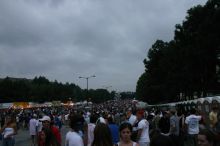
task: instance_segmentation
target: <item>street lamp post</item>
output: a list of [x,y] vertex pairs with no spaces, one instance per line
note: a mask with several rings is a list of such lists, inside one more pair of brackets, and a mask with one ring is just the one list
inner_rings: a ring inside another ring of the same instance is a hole
[[[97,76],[93,75],[88,77],[79,76],[80,79],[86,79],[87,85],[87,97],[88,95],[88,82],[89,78],[95,77]],[[87,98],[87,103],[88,101],[88,96]]]

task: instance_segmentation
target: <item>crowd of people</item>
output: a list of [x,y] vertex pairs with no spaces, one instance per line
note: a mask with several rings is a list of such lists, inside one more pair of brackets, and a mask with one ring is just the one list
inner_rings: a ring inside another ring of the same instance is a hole
[[[0,118],[1,126],[0,130],[3,146],[15,146],[15,136],[20,128],[29,130],[31,142],[30,146],[61,146],[63,140],[66,146],[220,146],[220,113],[218,108],[214,107],[208,116],[208,120],[203,120],[206,118],[198,112],[200,111],[193,108],[189,111],[185,111],[178,109],[137,109],[131,100],[120,100],[118,101],[110,101],[100,104],[93,104],[91,108],[86,108],[82,107],[78,108],[66,107],[49,107],[21,110],[8,110],[4,112],[1,112]],[[69,126],[69,130],[66,134],[64,139],[61,138],[61,130],[63,125]]]

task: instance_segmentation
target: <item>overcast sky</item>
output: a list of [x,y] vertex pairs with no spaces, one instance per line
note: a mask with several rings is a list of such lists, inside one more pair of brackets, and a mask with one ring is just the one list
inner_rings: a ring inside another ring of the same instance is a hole
[[135,91],[137,80],[144,71],[143,59],[146,58],[148,50],[154,42],[158,39],[169,41],[173,39],[175,24],[182,23],[186,15],[188,9],[199,4],[204,5],[207,0],[0,0],[0,77],[5,78],[6,76],[24,78],[33,78],[36,76],[44,76],[52,81],[75,83],[85,90],[86,86],[86,79],[79,79],[79,76],[87,77],[93,75],[97,77],[89,79],[89,87],[94,89],[112,86],[109,90],[124,91]]

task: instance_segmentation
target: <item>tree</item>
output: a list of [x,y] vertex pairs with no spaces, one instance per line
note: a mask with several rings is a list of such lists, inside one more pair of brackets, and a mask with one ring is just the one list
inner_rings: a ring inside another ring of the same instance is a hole
[[220,51],[220,2],[217,0],[210,0],[203,6],[199,5],[188,10],[186,18],[182,24],[176,24],[174,39],[167,43],[160,40],[156,41],[149,50],[147,57],[144,61],[145,71],[140,77],[137,83],[136,91],[138,96],[144,96],[138,98],[143,98],[145,101],[158,102],[177,101],[181,92],[185,95],[184,99],[192,99],[195,94],[195,92],[198,97],[207,95],[207,93],[215,93],[220,91],[220,87],[217,81],[217,76],[216,65],[220,65],[217,56]]

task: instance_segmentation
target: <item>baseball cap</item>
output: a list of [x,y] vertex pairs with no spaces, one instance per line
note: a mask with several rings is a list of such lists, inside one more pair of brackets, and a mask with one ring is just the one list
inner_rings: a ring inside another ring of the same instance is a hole
[[49,116],[43,116],[43,118],[38,120],[43,121],[49,121],[50,123],[51,119]]

